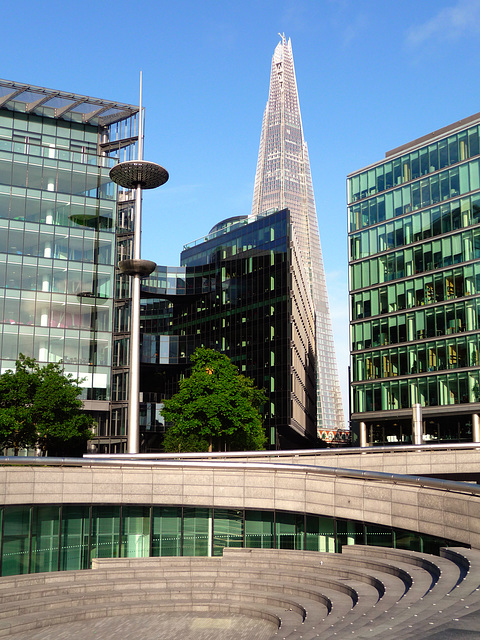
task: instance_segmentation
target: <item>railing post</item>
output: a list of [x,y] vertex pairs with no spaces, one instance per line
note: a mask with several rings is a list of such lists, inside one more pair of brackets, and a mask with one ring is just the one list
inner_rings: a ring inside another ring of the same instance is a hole
[[359,429],[359,437],[360,447],[367,447],[367,432],[366,423],[364,422],[360,422]]
[[412,427],[413,445],[419,445],[423,444],[423,434],[422,411],[421,404],[418,403],[413,405],[412,410],[413,410],[412,423]]
[[473,414],[472,415],[472,442],[476,443],[480,443],[480,418],[479,414],[475,413]]

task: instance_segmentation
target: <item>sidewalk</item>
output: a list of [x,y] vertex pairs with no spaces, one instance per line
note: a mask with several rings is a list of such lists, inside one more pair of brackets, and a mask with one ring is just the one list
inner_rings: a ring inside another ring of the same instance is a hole
[[228,616],[196,613],[174,614],[154,614],[103,618],[86,622],[78,622],[65,625],[56,625],[34,631],[30,631],[9,636],[13,640],[116,640],[120,639],[125,640],[170,640],[175,637],[184,640],[267,640],[276,632],[276,627],[271,623],[258,619],[252,619],[242,616]]

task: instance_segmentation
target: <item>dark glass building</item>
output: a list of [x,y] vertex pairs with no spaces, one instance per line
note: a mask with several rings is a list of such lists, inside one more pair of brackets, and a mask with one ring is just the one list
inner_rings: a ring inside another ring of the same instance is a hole
[[190,355],[198,345],[212,348],[228,355],[241,373],[252,378],[257,386],[264,389],[269,400],[263,411],[269,448],[296,448],[316,445],[315,338],[315,321],[310,295],[287,209],[250,217],[235,217],[217,224],[206,237],[186,245],[181,256],[181,268],[159,267],[143,284],[141,319],[142,326],[141,385],[143,400],[141,407],[142,450],[151,451],[161,448],[161,437],[165,427],[160,414],[163,399],[177,391],[179,378],[188,373]]

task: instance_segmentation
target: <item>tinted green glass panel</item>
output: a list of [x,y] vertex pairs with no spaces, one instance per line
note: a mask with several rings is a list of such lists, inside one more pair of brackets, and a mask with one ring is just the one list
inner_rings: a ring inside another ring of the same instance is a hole
[[365,524],[365,544],[369,545],[387,547],[392,547],[392,531],[390,528],[377,525],[369,524]]
[[401,530],[394,530],[393,534],[394,544],[394,548],[405,549],[415,551],[423,552],[423,540],[421,535],[417,533]]
[[306,550],[328,552],[335,552],[335,527],[333,518],[318,516],[312,516],[308,515],[306,518]]
[[274,539],[273,534],[274,520],[274,516],[273,512],[265,511],[247,511],[245,515],[245,546],[256,548],[273,548]]
[[181,533],[182,529],[181,514],[181,507],[154,507],[152,518],[152,556],[177,556],[181,554]]
[[21,506],[17,507],[5,507],[4,514],[3,544],[2,551],[2,576],[28,573],[29,567],[30,518],[30,507],[26,506]]
[[340,550],[343,545],[364,544],[364,528],[362,523],[360,522],[344,520],[337,520],[337,550]]
[[148,557],[150,554],[150,507],[144,506],[124,506],[122,510],[122,521],[121,556],[130,558],[139,557]]
[[59,554],[59,506],[37,506],[33,508],[32,525],[31,560],[31,565],[30,572],[35,573],[35,572],[54,571],[58,570]]
[[224,547],[243,547],[243,511],[230,509],[215,509],[214,516],[214,527],[213,550],[213,555],[222,555]]
[[304,549],[304,517],[300,514],[276,512],[276,548],[289,549]]
[[209,556],[212,552],[212,541],[213,527],[212,510],[207,508],[189,508],[184,508],[183,548],[183,555],[188,556]]
[[89,567],[89,542],[90,520],[90,508],[86,506],[63,506],[62,510],[61,539],[60,570],[70,570],[85,569]]
[[114,557],[118,557],[119,553],[120,525],[120,507],[114,506],[94,506],[92,510],[91,558]]

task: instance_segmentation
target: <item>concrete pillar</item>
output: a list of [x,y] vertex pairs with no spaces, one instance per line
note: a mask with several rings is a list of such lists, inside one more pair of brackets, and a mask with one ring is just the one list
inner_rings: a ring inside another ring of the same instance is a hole
[[359,435],[360,447],[366,447],[367,445],[367,434],[366,423],[364,422],[360,422],[359,429]]
[[419,445],[423,444],[423,432],[422,411],[421,404],[417,403],[412,406],[413,411],[412,420],[412,429],[413,445]]
[[[414,329],[414,318],[412,317],[408,317],[407,320],[407,340],[412,342],[415,338]],[[412,305],[410,306],[414,306],[413,303],[413,293],[412,295]]]
[[45,292],[49,292],[50,290],[51,283],[51,279],[50,275],[46,274],[42,276],[42,291]]
[[476,321],[475,312],[474,308],[472,304],[467,304],[466,307],[466,327],[467,331],[474,330],[476,325]]
[[474,413],[473,415],[472,413],[472,440],[475,444],[480,442],[480,418],[479,414]]

